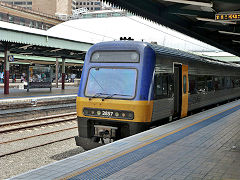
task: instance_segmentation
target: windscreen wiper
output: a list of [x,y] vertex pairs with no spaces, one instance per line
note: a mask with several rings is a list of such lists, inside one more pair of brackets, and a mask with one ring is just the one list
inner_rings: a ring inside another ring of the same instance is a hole
[[103,98],[102,99],[103,102],[105,99],[109,99],[116,95],[123,96],[129,96],[131,95],[118,94],[114,93],[116,94],[110,94],[110,95]]
[[96,94],[88,99],[91,100],[92,98],[96,98],[100,96],[101,95],[108,95],[110,94],[100,93],[96,93]]

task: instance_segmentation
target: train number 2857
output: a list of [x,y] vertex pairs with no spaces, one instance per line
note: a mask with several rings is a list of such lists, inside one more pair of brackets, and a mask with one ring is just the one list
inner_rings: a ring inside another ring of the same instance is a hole
[[112,116],[113,114],[113,112],[107,111],[102,111],[102,115],[105,116]]

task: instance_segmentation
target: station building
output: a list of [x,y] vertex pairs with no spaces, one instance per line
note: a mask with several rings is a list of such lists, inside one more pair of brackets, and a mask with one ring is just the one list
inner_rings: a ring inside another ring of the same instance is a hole
[[3,2],[11,5],[18,6],[23,8],[32,10],[47,14],[54,16],[57,14],[65,14],[70,15],[72,14],[72,10],[76,9],[75,0],[40,0],[42,1],[36,0],[5,0],[1,2]]
[[0,21],[2,21],[17,24],[28,27],[33,28],[46,30],[60,23],[65,22],[54,15],[52,15],[37,11],[33,10],[32,9],[32,8],[17,6],[15,4],[11,4],[3,2],[0,2]]

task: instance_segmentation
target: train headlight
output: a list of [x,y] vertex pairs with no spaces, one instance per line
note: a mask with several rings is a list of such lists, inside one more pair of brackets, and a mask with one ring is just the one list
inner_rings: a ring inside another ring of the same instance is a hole
[[118,117],[119,116],[119,112],[115,112],[115,116]]
[[94,110],[92,110],[91,113],[93,116],[95,114]]
[[86,114],[88,114],[90,112],[86,109],[84,109],[83,113]]
[[99,115],[101,115],[101,111],[97,111],[97,115],[101,116]]
[[133,112],[129,112],[128,117],[131,119],[133,119],[134,115]]
[[123,119],[126,115],[125,113],[122,113],[122,114]]

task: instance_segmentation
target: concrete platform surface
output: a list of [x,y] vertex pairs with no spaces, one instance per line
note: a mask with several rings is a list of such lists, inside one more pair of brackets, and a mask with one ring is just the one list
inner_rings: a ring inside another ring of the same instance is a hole
[[66,86],[64,90],[61,89],[61,87],[57,88],[53,87],[51,91],[50,90],[49,88],[42,88],[30,89],[30,90],[28,93],[26,89],[10,88],[10,91],[8,95],[5,95],[3,89],[0,89],[0,101],[3,100],[11,99],[24,98],[45,97],[49,96],[62,95],[77,95],[79,87],[70,86]]
[[238,100],[185,118],[144,132],[115,142],[80,154],[11,178],[16,180],[25,179],[69,179],[73,180],[78,179],[105,179],[109,180],[122,179],[142,180],[147,179],[157,180],[174,179],[184,179],[188,180],[193,179],[240,179],[240,100]]

